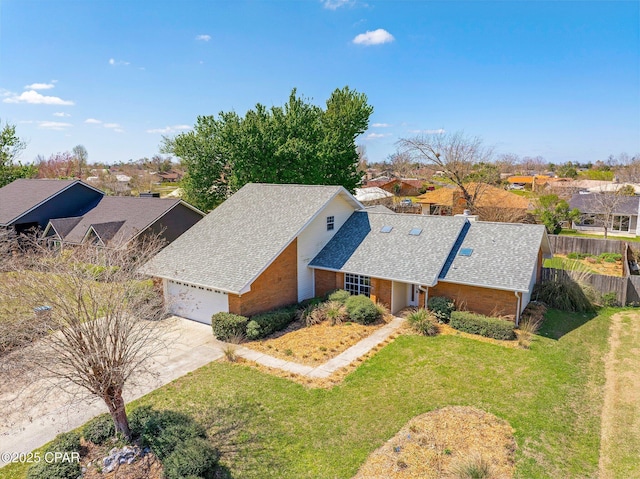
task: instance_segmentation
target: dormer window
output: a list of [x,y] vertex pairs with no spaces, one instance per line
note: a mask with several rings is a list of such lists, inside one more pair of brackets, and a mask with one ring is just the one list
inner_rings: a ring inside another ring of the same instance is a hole
[[335,219],[334,216],[327,216],[326,223],[327,227],[327,231],[330,231],[334,230],[335,223]]

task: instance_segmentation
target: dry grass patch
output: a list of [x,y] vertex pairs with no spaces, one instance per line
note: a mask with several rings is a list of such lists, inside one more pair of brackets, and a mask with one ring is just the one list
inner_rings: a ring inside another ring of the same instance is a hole
[[349,322],[333,325],[326,321],[306,327],[299,321],[292,324],[285,330],[269,338],[245,343],[244,346],[284,360],[312,366],[316,366],[326,362],[368,336],[385,324],[381,321],[371,325],[363,325]]
[[487,412],[472,407],[452,406],[436,410],[413,418],[392,438],[371,454],[353,479],[437,479],[466,477],[459,473],[468,465],[470,461],[487,463],[490,474],[482,477],[500,479],[513,477],[514,469],[514,457],[516,445],[513,435],[513,430],[508,423]]

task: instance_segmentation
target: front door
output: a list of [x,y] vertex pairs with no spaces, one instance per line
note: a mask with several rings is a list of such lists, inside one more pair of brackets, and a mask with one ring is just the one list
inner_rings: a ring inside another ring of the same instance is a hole
[[410,284],[408,288],[408,306],[413,307],[417,307],[419,303],[419,286],[414,284]]

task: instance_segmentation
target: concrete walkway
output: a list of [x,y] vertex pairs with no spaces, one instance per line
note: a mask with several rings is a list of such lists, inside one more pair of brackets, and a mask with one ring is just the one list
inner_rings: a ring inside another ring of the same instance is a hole
[[[29,452],[51,440],[58,434],[78,427],[97,415],[107,411],[106,406],[99,400],[88,400],[79,401],[71,394],[57,391],[44,401],[37,393],[47,386],[25,378],[25,384],[13,383],[10,391],[0,391],[0,407],[3,412],[0,421],[0,452]],[[226,344],[213,338],[210,326],[181,318],[174,317],[167,320],[171,325],[163,337],[167,347],[165,353],[155,359],[149,369],[157,373],[125,391],[125,399],[127,403],[211,362],[223,357]],[[346,366],[386,340],[399,329],[405,320],[395,317],[391,322],[324,364],[315,367],[284,360],[239,346],[236,351],[239,356],[265,366],[313,378],[326,378],[339,369]],[[0,459],[0,466],[5,464]]]

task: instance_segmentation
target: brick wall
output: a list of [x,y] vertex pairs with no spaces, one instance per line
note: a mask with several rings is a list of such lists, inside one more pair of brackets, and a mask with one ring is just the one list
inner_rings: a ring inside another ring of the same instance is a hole
[[344,274],[335,272],[316,269],[314,269],[315,281],[315,297],[321,297],[336,289],[344,289]]
[[517,299],[513,291],[508,291],[456,284],[451,283],[439,282],[435,287],[429,288],[429,298],[437,296],[445,296],[455,301],[457,309],[461,309],[487,315],[516,315],[517,311]]
[[251,291],[242,295],[229,295],[229,312],[247,316],[271,310],[281,306],[293,304],[297,302],[298,289],[297,284],[297,240],[294,240],[251,285]]
[[371,291],[370,296],[373,301],[381,303],[385,305],[390,308],[391,306],[392,286],[392,282],[388,280],[381,279],[375,278],[371,278]]

